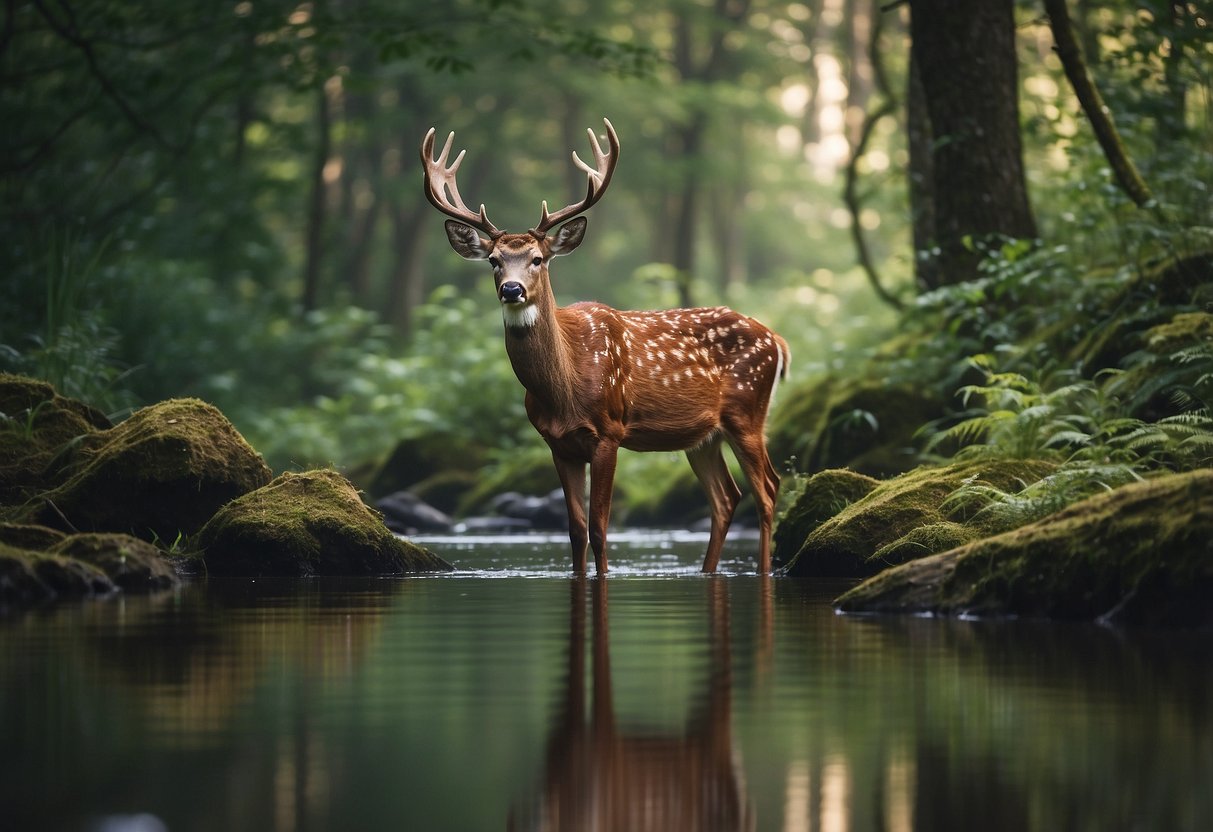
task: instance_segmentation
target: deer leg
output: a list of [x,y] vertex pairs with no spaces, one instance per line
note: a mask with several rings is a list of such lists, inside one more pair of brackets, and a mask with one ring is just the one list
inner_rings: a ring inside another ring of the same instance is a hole
[[585,490],[586,464],[580,461],[563,458],[553,452],[553,459],[565,497],[569,523],[569,533],[574,573],[584,575],[586,571],[588,533],[585,506]]
[[734,432],[729,434],[729,442],[737,457],[754,496],[759,520],[760,542],[758,561],[758,570],[761,575],[770,572],[771,548],[771,534],[775,504],[778,492],[779,478],[770,462],[762,432],[758,431]]
[[703,573],[712,573],[716,570],[725,538],[729,529],[736,506],[740,500],[741,494],[729,471],[723,456],[720,436],[716,436],[705,443],[686,452],[687,458],[696,476],[702,485],[708,497],[711,510],[711,528],[709,541],[702,569]]
[[599,577],[607,573],[606,541],[612,499],[613,481],[616,467],[618,444],[607,440],[600,440],[595,448],[590,464],[590,502],[589,535],[590,546],[595,556],[596,570]]

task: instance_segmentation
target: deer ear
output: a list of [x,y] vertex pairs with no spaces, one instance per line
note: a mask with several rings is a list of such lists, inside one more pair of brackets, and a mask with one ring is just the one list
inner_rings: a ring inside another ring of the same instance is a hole
[[551,244],[550,250],[551,256],[560,256],[569,254],[581,244],[589,221],[584,217],[579,217],[569,221],[559,228]]
[[449,243],[455,252],[465,259],[474,260],[483,260],[487,258],[492,248],[492,242],[482,239],[472,227],[453,220],[449,220],[444,224]]

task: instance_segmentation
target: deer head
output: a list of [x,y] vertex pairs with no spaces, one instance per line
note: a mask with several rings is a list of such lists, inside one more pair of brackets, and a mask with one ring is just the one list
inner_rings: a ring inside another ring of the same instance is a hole
[[[604,152],[595,133],[587,129],[595,162],[594,168],[584,162],[573,152],[573,163],[587,174],[587,192],[585,198],[550,214],[545,200],[541,205],[541,218],[537,225],[525,233],[512,234],[500,230],[490,222],[483,203],[477,214],[466,207],[456,185],[457,172],[465,154],[464,150],[447,166],[455,133],[450,133],[440,154],[434,159],[435,130],[430,128],[423,140],[421,154],[425,172],[424,186],[427,198],[436,208],[454,219],[445,223],[448,241],[455,252],[466,259],[488,261],[493,270],[496,290],[508,326],[526,326],[535,323],[542,305],[552,302],[548,268],[551,258],[572,253],[582,242],[588,222],[580,216],[600,199],[606,190],[618,160],[619,140],[609,120],[603,119],[607,131],[609,151]],[[548,232],[559,223],[564,223],[550,237]]]

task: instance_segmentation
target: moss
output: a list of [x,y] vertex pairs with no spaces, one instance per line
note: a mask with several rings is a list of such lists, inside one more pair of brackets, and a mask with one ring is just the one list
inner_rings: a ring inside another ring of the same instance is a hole
[[[1070,361],[1081,365],[1088,373],[1109,367],[1121,366],[1128,355],[1141,347],[1145,331],[1166,325],[1175,311],[1174,307],[1197,303],[1202,292],[1213,284],[1213,254],[1203,253],[1188,257],[1169,259],[1136,275],[1106,300],[1101,310],[1080,309],[1075,310],[1066,331],[1086,333],[1069,351]],[[1141,297],[1150,297],[1155,303],[1146,307],[1149,313],[1143,315]],[[1092,319],[1101,322],[1092,329]]]
[[869,561],[890,564],[899,564],[954,548],[977,539],[982,534],[979,530],[962,524],[950,521],[942,521],[915,527],[899,538],[877,549],[871,557]]
[[389,574],[450,570],[450,565],[426,550],[394,536],[384,525],[381,517],[366,506],[353,486],[336,471],[319,470],[295,474],[286,472],[262,488],[240,497],[222,508],[199,532],[196,543],[204,550],[207,569],[211,575],[282,576]]
[[844,611],[884,611],[1036,616],[1072,619],[1098,619],[1135,624],[1213,627],[1213,470],[1205,469],[1131,484],[1073,505],[1041,521],[890,570],[848,592],[837,602]]
[[89,436],[76,452],[69,477],[61,485],[34,499],[24,515],[29,520],[53,527],[93,531],[127,532],[149,539],[175,540],[179,534],[193,534],[225,503],[270,481],[270,470],[218,409],[196,399],[173,399],[142,409],[114,428]]
[[880,379],[848,378],[829,375],[816,378],[781,393],[771,421],[769,445],[770,455],[778,468],[789,460],[797,470],[808,471],[846,467],[872,476],[887,476],[903,472],[913,465],[913,436],[921,425],[943,414],[944,406],[942,400],[921,388],[904,385],[891,385]]
[[1169,354],[1185,347],[1204,342],[1213,342],[1213,314],[1205,312],[1188,312],[1174,315],[1170,321],[1151,328],[1146,334],[1146,346],[1152,352],[1159,355]]
[[81,402],[60,396],[49,383],[0,372],[0,504],[10,505],[22,502],[33,494],[54,484],[54,461],[67,444],[112,426],[104,415]]
[[848,469],[829,469],[819,472],[808,479],[796,500],[779,520],[773,535],[773,558],[778,563],[786,562],[796,555],[810,533],[824,522],[869,493],[879,485],[879,481]]
[[367,484],[367,491],[375,499],[397,491],[409,489],[419,483],[448,472],[475,472],[487,463],[487,451],[483,446],[463,436],[441,432],[400,440],[390,454],[377,467]]
[[126,591],[151,591],[170,588],[178,585],[179,581],[172,568],[153,545],[139,539],[120,534],[75,534],[65,538],[50,549],[51,554],[68,557],[91,564],[102,570],[117,586]]
[[789,575],[851,577],[872,575],[885,567],[894,551],[903,556],[914,554],[913,547],[886,550],[880,559],[875,557],[877,551],[893,543],[917,528],[949,521],[964,523],[969,519],[964,516],[946,516],[941,507],[944,500],[966,481],[979,480],[1005,491],[1014,491],[1041,478],[1056,467],[1051,463],[1031,460],[983,460],[958,463],[938,468],[923,467],[881,483],[867,495],[824,522],[809,534],[788,568]]
[[0,543],[4,543],[17,548],[35,551],[43,551],[48,550],[66,538],[66,534],[60,531],[41,526],[29,524],[0,523]]
[[79,598],[107,594],[114,591],[114,584],[98,567],[72,558],[31,551],[0,542],[0,607],[35,604],[52,601],[60,597]]

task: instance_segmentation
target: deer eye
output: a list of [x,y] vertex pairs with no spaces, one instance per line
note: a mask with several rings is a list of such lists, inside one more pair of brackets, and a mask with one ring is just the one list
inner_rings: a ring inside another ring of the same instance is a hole
[[501,263],[499,259],[495,257],[489,257],[488,261],[492,268],[496,270],[501,267]]
[[537,267],[543,264],[543,258],[536,256],[532,261],[532,265]]

